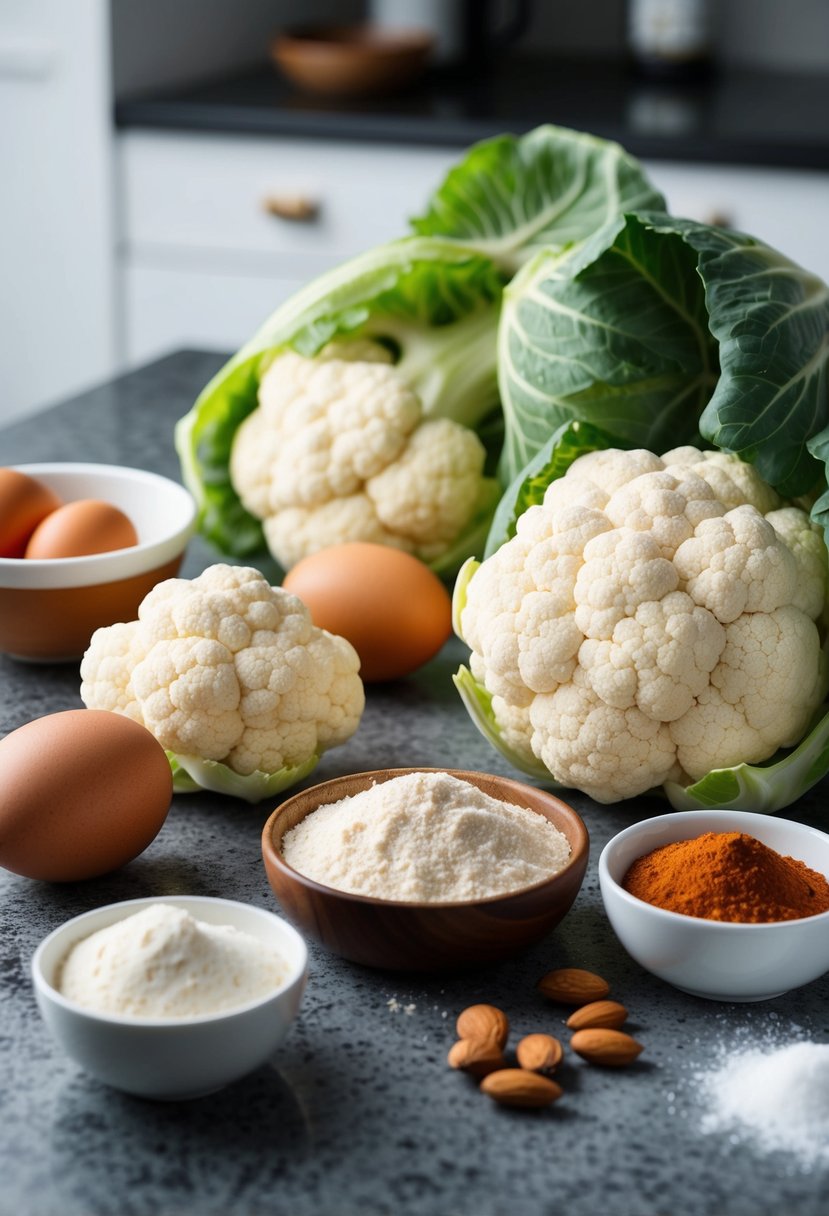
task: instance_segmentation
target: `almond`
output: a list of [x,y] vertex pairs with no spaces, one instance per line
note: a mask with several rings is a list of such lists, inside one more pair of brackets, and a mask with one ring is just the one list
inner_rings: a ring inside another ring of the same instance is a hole
[[625,1066],[633,1062],[643,1050],[643,1046],[626,1033],[616,1029],[598,1028],[589,1028],[576,1031],[571,1038],[571,1048],[590,1063],[604,1066],[615,1067]]
[[609,984],[601,977],[589,971],[577,968],[564,968],[549,972],[540,980],[537,986],[544,996],[551,1000],[564,1004],[579,1006],[603,999],[610,991]]
[[623,1005],[618,1002],[609,1000],[598,1000],[582,1006],[572,1013],[566,1023],[567,1027],[574,1031],[591,1028],[607,1028],[616,1029],[623,1025],[627,1017],[627,1011]]
[[509,1030],[508,1018],[499,1008],[488,1004],[476,1004],[463,1010],[457,1020],[456,1029],[459,1039],[494,1040],[502,1050],[507,1042]]
[[557,1038],[544,1033],[534,1033],[522,1038],[516,1048],[516,1056],[521,1068],[538,1072],[552,1072],[560,1063],[563,1057],[563,1047]]
[[542,1107],[550,1104],[562,1096],[563,1090],[557,1083],[536,1073],[521,1069],[506,1068],[489,1074],[481,1083],[481,1090],[501,1105],[521,1107]]
[[467,1071],[473,1076],[480,1078],[505,1067],[505,1062],[501,1049],[494,1040],[461,1039],[454,1044],[448,1054],[447,1061],[450,1067]]

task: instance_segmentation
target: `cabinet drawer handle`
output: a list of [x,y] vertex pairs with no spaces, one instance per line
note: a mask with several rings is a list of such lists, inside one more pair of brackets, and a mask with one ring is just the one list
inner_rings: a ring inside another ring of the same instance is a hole
[[704,222],[710,225],[727,228],[736,228],[735,220],[732,214],[724,209],[714,208],[704,218]]
[[315,220],[319,213],[319,204],[317,200],[301,195],[289,195],[273,194],[265,197],[262,204],[265,211],[269,214],[278,218],[292,221],[309,222]]

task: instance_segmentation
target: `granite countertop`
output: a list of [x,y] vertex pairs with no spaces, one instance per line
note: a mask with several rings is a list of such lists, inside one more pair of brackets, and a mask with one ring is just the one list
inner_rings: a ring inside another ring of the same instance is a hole
[[[794,993],[755,1005],[721,1004],[686,996],[643,972],[620,948],[604,916],[597,881],[597,858],[608,836],[662,805],[646,800],[605,808],[574,792],[570,800],[583,816],[591,836],[591,860],[584,885],[570,914],[548,939],[511,961],[465,974],[426,976],[374,971],[345,962],[312,945],[310,978],[300,1017],[270,1064],[218,1094],[188,1103],[156,1104],[113,1092],[80,1072],[56,1047],[39,1017],[29,979],[29,958],[42,937],[68,917],[118,899],[186,893],[230,897],[274,908],[260,858],[259,837],[272,803],[254,807],[214,795],[177,796],[162,831],[141,857],[111,876],[72,885],[42,884],[0,871],[2,1138],[0,1142],[0,1212],[11,1216],[379,1216],[388,1212],[408,1216],[596,1216],[755,1216],[786,1211],[813,1216],[826,1212],[827,1173],[806,1173],[780,1152],[768,1154],[701,1132],[703,1109],[695,1076],[736,1045],[827,1038],[828,976]],[[456,1016],[468,1004],[486,1000],[504,1007],[517,1033],[563,1031],[561,1010],[544,1002],[534,987],[543,972],[564,965],[584,966],[603,974],[630,1011],[630,1028],[646,1047],[637,1065],[616,1072],[570,1062],[560,1074],[567,1095],[549,1111],[525,1112],[497,1108],[445,1062]],[[0,431],[2,463],[78,459],[136,465],[178,477],[172,427],[223,359],[205,352],[181,352]],[[510,773],[470,723],[449,679],[464,651],[454,640],[432,662],[407,680],[369,688],[364,722],[350,743],[326,755],[311,781],[388,765],[459,766]],[[75,665],[25,665],[0,656],[0,734],[42,714],[81,706]],[[816,790],[787,812],[806,823],[825,824],[825,798]],[[217,557],[195,540],[182,573],[193,576]]]
[[118,127],[386,142],[458,147],[506,131],[521,133],[547,121],[618,141],[636,157],[703,163],[829,170],[829,76],[729,69],[687,83],[661,82],[638,76],[622,62],[506,56],[480,76],[434,69],[408,90],[389,97],[336,101],[298,91],[267,62],[228,78],[120,99],[114,115]]

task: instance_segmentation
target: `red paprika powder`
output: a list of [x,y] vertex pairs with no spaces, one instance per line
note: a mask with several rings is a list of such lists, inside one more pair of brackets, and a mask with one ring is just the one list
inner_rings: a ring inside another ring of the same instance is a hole
[[736,832],[708,832],[694,839],[674,843],[657,849],[636,860],[629,868],[622,884],[627,891],[641,900],[671,911],[705,919],[734,922],[763,923],[807,917],[829,910],[829,881],[799,860],[780,854],[748,834]]

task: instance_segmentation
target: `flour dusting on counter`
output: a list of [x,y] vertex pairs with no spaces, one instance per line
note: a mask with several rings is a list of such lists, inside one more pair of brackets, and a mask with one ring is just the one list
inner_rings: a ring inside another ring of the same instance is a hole
[[803,1169],[826,1167],[829,1161],[829,1044],[803,1040],[775,1046],[764,1044],[749,1047],[737,1052],[723,1052],[722,1059],[709,1071],[698,1074],[696,1080],[708,1107],[701,1120],[701,1130],[754,1148],[762,1153],[785,1152]]

